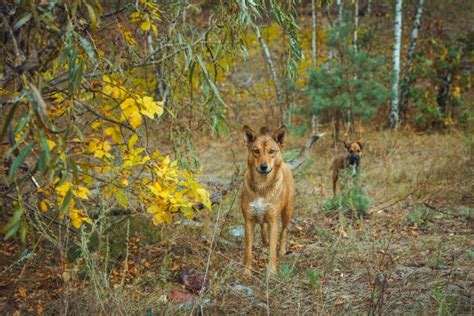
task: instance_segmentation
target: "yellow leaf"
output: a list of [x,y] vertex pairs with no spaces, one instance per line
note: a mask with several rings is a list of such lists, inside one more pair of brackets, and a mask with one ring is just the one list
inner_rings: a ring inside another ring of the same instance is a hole
[[64,181],[61,185],[56,187],[55,189],[58,194],[63,197],[64,197],[73,185],[71,182]]
[[121,120],[124,121],[126,118],[130,124],[133,128],[135,128],[139,127],[142,123],[142,118],[139,112],[138,106],[136,104],[135,100],[131,98],[127,98],[121,103],[120,107],[122,108],[123,114],[124,115]]
[[57,144],[53,141],[47,139],[46,141],[48,145],[50,152],[56,145]]
[[152,30],[155,36],[159,35],[158,34],[158,30],[157,26],[153,24],[152,26]]
[[46,212],[48,211],[48,207],[46,201],[44,200],[43,199],[40,203],[40,209],[42,212]]
[[130,31],[126,31],[124,32],[123,32],[125,39],[130,46],[133,46],[137,44],[137,43],[135,39]]
[[148,31],[151,27],[151,21],[147,20],[149,21],[145,21],[141,23],[140,28],[144,31]]
[[128,144],[128,148],[131,149],[133,148],[136,143],[138,139],[138,135],[136,134],[134,134],[129,140]]
[[73,190],[73,194],[77,197],[81,198],[82,199],[89,199],[89,195],[91,195],[91,193],[88,188],[87,188],[83,186],[77,186],[79,187],[75,190]]
[[119,204],[120,205],[125,208],[129,207],[128,206],[128,201],[126,193],[124,190],[118,190],[115,196],[116,199]]
[[140,103],[141,105],[141,110],[140,112],[151,119],[153,119],[155,115],[155,113],[158,117],[162,115],[164,111],[162,107],[163,103],[164,104],[163,100],[158,102],[153,100],[151,97],[147,96],[143,97]]
[[456,99],[461,97],[461,88],[457,86],[455,86],[452,93],[453,98],[455,98]]
[[120,129],[118,126],[114,125],[114,126],[108,128],[104,130],[104,134],[111,137],[113,141],[117,144],[123,143],[122,142],[120,131]]

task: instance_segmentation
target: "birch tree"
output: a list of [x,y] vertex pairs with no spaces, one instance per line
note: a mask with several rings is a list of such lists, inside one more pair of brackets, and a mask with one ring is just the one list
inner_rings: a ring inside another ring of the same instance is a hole
[[354,50],[357,51],[358,49],[358,27],[359,9],[359,1],[357,0],[355,0],[354,5],[354,27],[353,42]]
[[405,114],[408,109],[409,95],[409,86],[413,83],[414,79],[412,75],[411,70],[415,53],[418,34],[420,29],[422,12],[423,10],[424,0],[418,0],[416,4],[416,10],[415,17],[413,23],[407,55],[406,63],[404,69],[404,77],[401,83],[401,90],[400,109],[400,113]]
[[317,24],[317,19],[316,0],[312,0],[311,2],[312,22],[312,62],[313,66],[315,66],[317,61],[317,28],[316,30]]
[[343,18],[343,4],[342,0],[337,0],[336,3],[338,10],[338,22],[341,23]]
[[402,26],[402,4],[403,0],[396,0],[395,7],[394,39],[393,58],[393,67],[392,90],[392,96],[390,116],[390,128],[393,129],[397,128],[399,121],[399,92],[400,70],[400,50],[401,46]]
[[[313,67],[315,67],[317,63],[317,16],[316,5],[315,0],[311,0],[312,20],[312,61]],[[316,115],[314,110],[313,109],[311,124],[313,133],[316,133],[317,127],[317,115]]]

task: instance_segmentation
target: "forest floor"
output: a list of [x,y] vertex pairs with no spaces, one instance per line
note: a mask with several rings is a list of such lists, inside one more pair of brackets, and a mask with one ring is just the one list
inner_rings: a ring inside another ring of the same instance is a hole
[[[31,247],[19,258],[20,251],[15,242],[1,243],[0,314],[10,314],[18,310],[27,313],[114,314],[187,314],[201,311],[207,314],[235,313],[242,314],[270,314],[409,313],[474,314],[474,215],[472,143],[469,135],[455,130],[445,134],[415,135],[411,132],[370,132],[363,138],[366,144],[362,160],[363,168],[361,180],[372,203],[367,216],[361,218],[325,211],[324,203],[331,195],[331,163],[336,151],[329,136],[314,144],[313,159],[294,172],[296,183],[295,210],[288,236],[289,254],[279,259],[280,272],[275,276],[267,277],[265,270],[268,253],[257,236],[254,252],[256,271],[250,276],[243,275],[241,226],[243,222],[239,205],[240,193],[238,189],[230,192],[219,206],[201,219],[208,218],[208,222],[198,220],[174,225],[153,226],[147,217],[136,217],[115,225],[106,236],[106,260],[100,260],[101,246],[91,247],[83,259],[75,260],[74,251],[84,246],[79,238],[74,237],[66,253],[59,253],[44,240]],[[246,151],[240,134],[236,133],[229,139],[219,139],[196,145],[203,168],[202,174],[211,179],[229,179],[236,170],[244,171]],[[210,279],[210,288],[199,296],[184,290],[177,277],[183,268],[193,268]],[[300,148],[306,139],[290,137],[288,152]]]

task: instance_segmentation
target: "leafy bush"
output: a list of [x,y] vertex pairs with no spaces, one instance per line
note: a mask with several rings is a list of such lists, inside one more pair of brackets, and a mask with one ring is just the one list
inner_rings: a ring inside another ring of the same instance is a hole
[[339,194],[325,201],[324,208],[327,212],[336,211],[341,211],[346,214],[353,213],[358,217],[366,216],[372,202],[365,192],[364,189],[360,183],[360,168],[354,177],[352,177],[350,170],[343,170],[340,175],[340,179],[341,189]]

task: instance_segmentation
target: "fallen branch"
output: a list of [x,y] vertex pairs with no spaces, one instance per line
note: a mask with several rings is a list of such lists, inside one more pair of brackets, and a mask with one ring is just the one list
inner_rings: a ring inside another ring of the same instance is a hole
[[458,218],[466,218],[466,216],[458,214],[455,214],[441,210],[437,208],[436,207],[431,205],[427,202],[423,202],[423,205],[428,208],[434,211],[436,211],[444,214],[450,216]]

